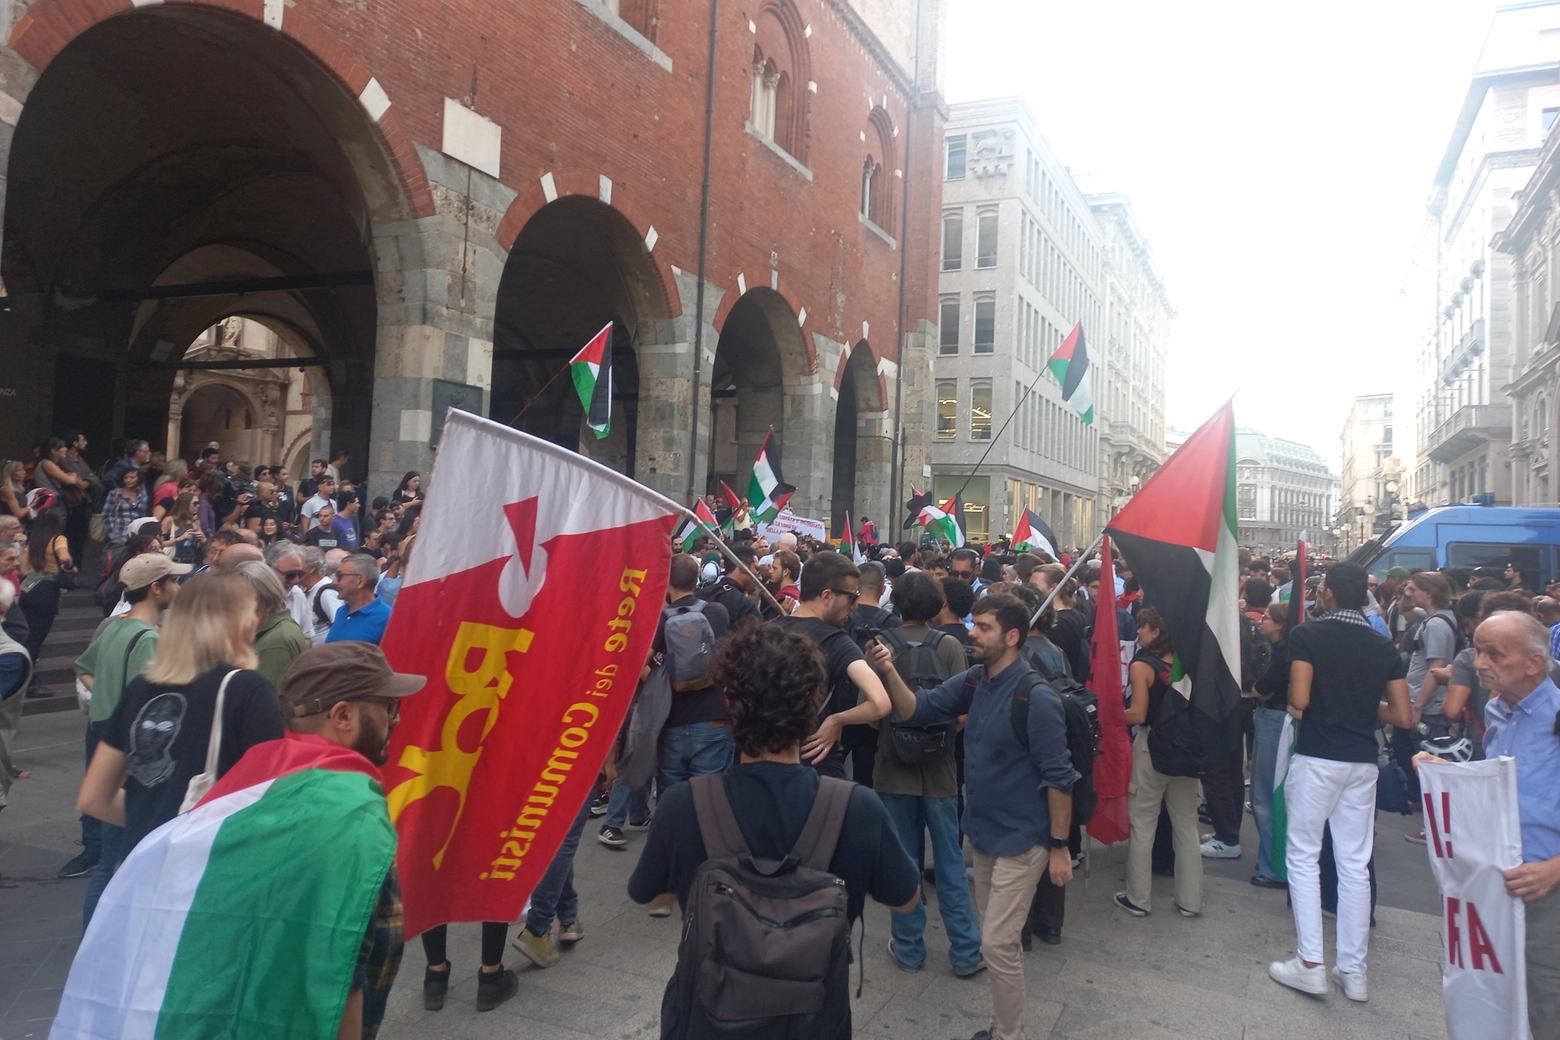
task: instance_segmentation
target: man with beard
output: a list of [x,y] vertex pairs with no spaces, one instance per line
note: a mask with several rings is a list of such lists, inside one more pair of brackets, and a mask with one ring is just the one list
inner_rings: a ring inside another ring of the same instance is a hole
[[[292,739],[324,739],[357,752],[378,768],[386,765],[391,734],[399,718],[399,700],[422,689],[425,678],[392,672],[379,646],[353,640],[308,648],[290,663],[280,679],[279,699]],[[398,871],[392,863],[385,877],[360,949],[339,1037],[374,1039],[384,1016],[388,994],[398,972],[404,943]]]

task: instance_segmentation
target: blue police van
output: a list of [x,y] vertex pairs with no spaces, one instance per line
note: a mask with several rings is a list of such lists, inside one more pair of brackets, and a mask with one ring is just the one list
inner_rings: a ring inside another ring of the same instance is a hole
[[1560,508],[1457,505],[1433,508],[1417,513],[1391,531],[1361,546],[1348,559],[1381,577],[1392,567],[1428,569],[1451,567],[1472,570],[1481,566],[1503,570],[1510,563],[1520,570],[1527,585],[1538,592],[1560,572]]

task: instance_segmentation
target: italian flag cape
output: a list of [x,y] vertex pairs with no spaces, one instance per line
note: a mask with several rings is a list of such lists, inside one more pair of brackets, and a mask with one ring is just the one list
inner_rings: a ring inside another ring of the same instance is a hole
[[1240,636],[1234,426],[1232,401],[1201,426],[1154,474],[1106,527],[1128,561],[1145,595],[1166,621],[1175,652],[1171,686],[1190,701],[1191,728],[1209,761],[1223,761],[1239,740]]
[[570,373],[586,415],[586,421],[598,439],[606,437],[610,432],[612,387],[612,359],[611,336],[613,326],[611,321],[570,360]]
[[1072,331],[1048,361],[1048,367],[1062,389],[1062,399],[1071,405],[1085,425],[1092,425],[1094,414],[1092,391],[1091,367],[1086,347],[1085,337],[1080,322]]
[[756,522],[767,523],[773,520],[784,508],[795,491],[794,487],[785,483],[781,476],[778,464],[769,458],[769,445],[774,433],[772,425],[767,432],[756,459],[750,477],[748,495],[751,516]]
[[292,1040],[335,1039],[369,921],[395,856],[396,844],[377,770],[361,754],[315,736],[290,735],[252,747],[195,808],[154,830],[133,849],[109,884],[76,953],[50,1036],[55,1040],[287,1037]]

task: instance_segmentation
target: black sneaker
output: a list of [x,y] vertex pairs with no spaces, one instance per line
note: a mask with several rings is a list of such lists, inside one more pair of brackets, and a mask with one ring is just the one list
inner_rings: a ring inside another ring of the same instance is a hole
[[26,693],[26,698],[37,699],[49,698],[53,696],[52,692],[38,681],[34,680],[30,685]]
[[590,815],[597,817],[606,815],[609,810],[610,796],[610,789],[600,794],[591,804],[590,810]]
[[446,962],[445,971],[435,972],[432,966],[428,966],[425,970],[423,992],[425,1009],[430,1011],[441,1010],[445,1002],[452,967]]
[[1036,930],[1035,935],[1042,942],[1049,945],[1060,945],[1061,941],[1061,929],[1045,926],[1041,926]]
[[1125,892],[1117,892],[1114,897],[1114,904],[1121,909],[1136,917],[1145,917],[1149,915],[1149,911],[1131,902]]
[[94,871],[98,861],[98,857],[84,850],[73,858],[58,871],[57,877],[61,879],[75,878],[89,875]]
[[624,849],[629,842],[620,828],[608,826],[603,826],[598,835],[598,841],[610,848],[617,849]]
[[631,831],[640,832],[649,831],[653,818],[648,816],[641,821],[630,820],[627,824],[627,830]]
[[511,969],[501,968],[496,972],[479,972],[477,1007],[478,1012],[491,1011],[515,995],[518,990],[518,981],[516,973]]

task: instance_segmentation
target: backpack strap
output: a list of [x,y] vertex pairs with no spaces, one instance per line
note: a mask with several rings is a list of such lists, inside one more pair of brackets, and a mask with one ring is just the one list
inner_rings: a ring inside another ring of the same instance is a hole
[[856,784],[839,778],[820,776],[820,785],[814,804],[791,855],[800,863],[816,870],[828,871],[842,830],[849,801]]
[[726,793],[722,773],[690,777],[689,781],[701,836],[709,859],[723,859],[747,857],[749,852]]
[[1030,748],[1030,744],[1027,726],[1031,697],[1035,688],[1043,684],[1045,680],[1031,671],[1029,682],[1013,692],[1010,710],[1010,721],[1015,738],[1027,752]]

